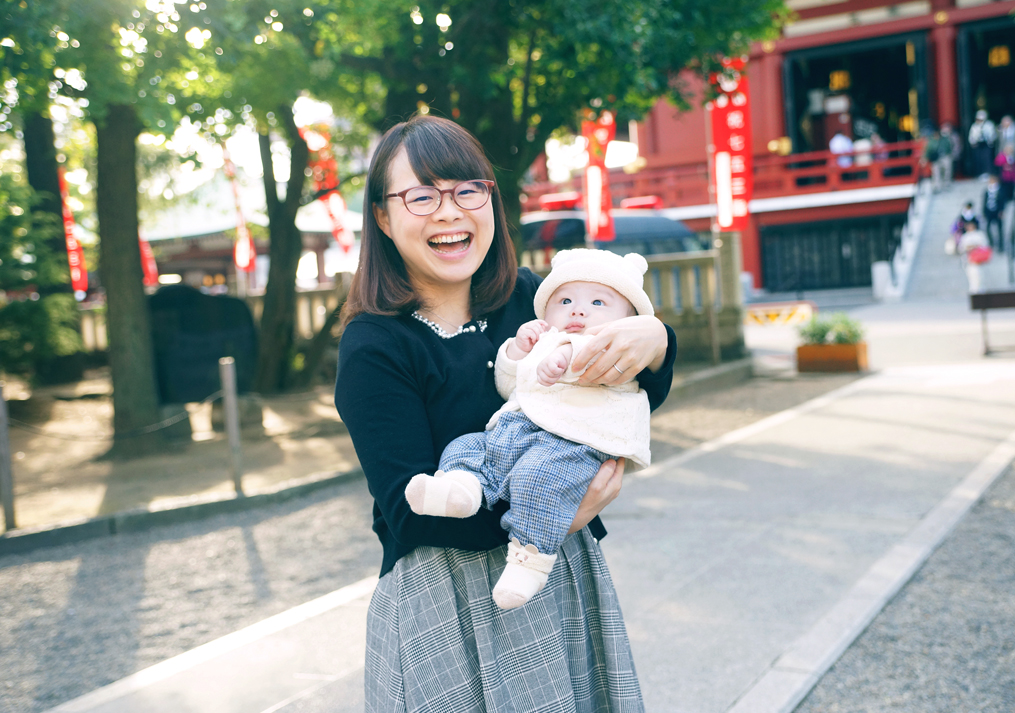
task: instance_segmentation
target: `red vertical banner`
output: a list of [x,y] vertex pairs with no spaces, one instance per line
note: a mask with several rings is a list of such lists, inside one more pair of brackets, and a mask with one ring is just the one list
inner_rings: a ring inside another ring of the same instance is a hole
[[143,275],[143,282],[144,286],[149,287],[158,285],[158,270],[156,262],[149,243],[144,239],[139,236],[139,242]]
[[354,243],[353,233],[345,228],[344,223],[346,205],[338,191],[339,182],[337,160],[332,149],[330,134],[327,126],[314,126],[300,129],[300,135],[307,143],[310,153],[308,164],[310,169],[314,192],[322,202],[332,223],[332,236],[346,254]]
[[72,290],[79,301],[83,299],[88,287],[88,281],[83,249],[74,234],[75,223],[68,202],[68,193],[62,167],[58,173],[61,197],[64,228]]
[[708,147],[712,191],[717,207],[716,226],[723,231],[742,231],[746,229],[749,217],[748,206],[753,190],[752,148],[748,81],[744,73],[747,58],[723,59],[723,71],[711,75],[710,81],[719,95],[705,107],[709,116],[710,140]]
[[582,134],[587,142],[588,164],[584,173],[583,188],[587,217],[587,230],[590,241],[612,241],[615,237],[614,223],[611,213],[612,203],[609,187],[608,172],[605,165],[605,157],[608,144],[614,138],[616,129],[614,117],[610,111],[603,111],[595,121],[586,121],[582,123]]
[[223,145],[223,170],[230,182],[233,192],[237,223],[236,240],[234,244],[234,263],[238,271],[245,272],[252,272],[255,268],[256,249],[242,210],[234,165],[229,156],[227,151]]

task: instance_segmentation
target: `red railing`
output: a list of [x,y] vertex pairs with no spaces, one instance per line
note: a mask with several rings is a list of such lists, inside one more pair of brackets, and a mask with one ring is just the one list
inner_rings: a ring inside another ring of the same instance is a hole
[[[754,199],[915,183],[919,179],[922,142],[913,141],[887,144],[875,150],[835,155],[828,151],[754,157]],[[632,174],[615,171],[610,173],[610,191],[616,205],[624,199],[642,196],[659,196],[666,207],[678,207],[711,203],[706,163],[666,169],[651,169]],[[546,183],[530,184],[524,188],[523,211],[539,210],[538,196],[570,190],[581,190],[580,177],[562,185]],[[839,165],[840,161],[850,161],[848,166]]]

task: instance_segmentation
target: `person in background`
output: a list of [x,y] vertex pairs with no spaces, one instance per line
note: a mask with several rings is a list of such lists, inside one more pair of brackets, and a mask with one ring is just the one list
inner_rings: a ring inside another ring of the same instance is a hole
[[984,219],[984,228],[989,240],[990,246],[1000,252],[1004,251],[1002,227],[1002,218],[1006,203],[998,177],[992,174],[989,178],[982,200],[982,212]]
[[994,123],[990,121],[986,110],[980,110],[976,112],[976,119],[969,129],[968,140],[973,152],[973,158],[974,172],[979,175],[981,180],[986,181],[990,171],[992,153],[997,137],[997,132]]
[[870,140],[874,158],[877,161],[884,161],[889,158],[889,154],[886,148],[886,143],[882,137],[877,133],[872,133]]
[[999,153],[1003,151],[1006,146],[1015,146],[1015,122],[1010,115],[1005,115],[1001,120],[997,128],[998,132],[998,144],[997,149]]
[[854,150],[853,141],[841,132],[837,132],[832,138],[829,143],[829,152],[839,155],[835,162],[841,167],[849,167],[853,165],[853,161],[852,154]]
[[954,176],[954,166],[961,154],[962,143],[949,122],[943,122],[940,129],[939,161],[942,178],[942,188],[949,188]]
[[1011,200],[1015,194],[1015,144],[1007,144],[996,158],[994,163],[999,175],[1001,188],[1002,200],[1006,203]]
[[939,131],[933,131],[926,137],[921,158],[921,164],[930,167],[931,171],[932,190],[936,193],[942,189],[943,181],[943,168],[940,160],[942,156],[946,154],[950,156],[950,144],[943,142]]
[[968,201],[964,205],[959,215],[953,224],[951,230],[951,234],[957,241],[966,230],[967,224],[972,223],[975,225],[975,229],[979,230],[980,222],[975,210],[972,202]]

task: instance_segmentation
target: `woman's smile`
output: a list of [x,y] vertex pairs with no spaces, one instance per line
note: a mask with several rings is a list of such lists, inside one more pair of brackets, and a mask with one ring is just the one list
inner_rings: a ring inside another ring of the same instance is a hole
[[441,255],[459,255],[465,252],[470,247],[472,239],[471,234],[467,232],[456,232],[449,234],[446,233],[430,237],[427,242],[431,248],[437,253]]

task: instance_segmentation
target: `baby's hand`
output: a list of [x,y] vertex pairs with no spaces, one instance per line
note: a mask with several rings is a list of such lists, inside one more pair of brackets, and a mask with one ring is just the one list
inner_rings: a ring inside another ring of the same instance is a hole
[[541,361],[536,370],[537,378],[539,384],[545,387],[551,386],[559,381],[567,369],[569,362],[567,355],[560,350],[556,350]]
[[528,354],[539,339],[540,336],[548,330],[548,324],[542,320],[537,319],[525,323],[519,328],[514,341],[514,345],[524,354]]

